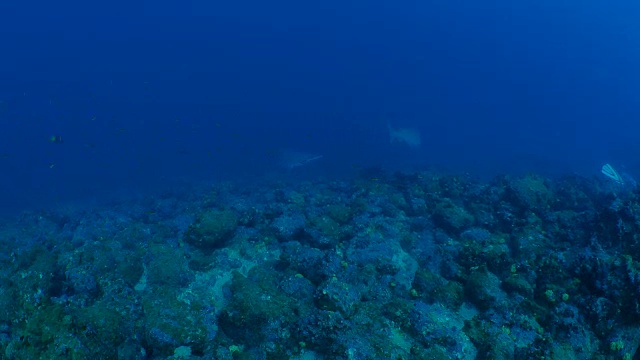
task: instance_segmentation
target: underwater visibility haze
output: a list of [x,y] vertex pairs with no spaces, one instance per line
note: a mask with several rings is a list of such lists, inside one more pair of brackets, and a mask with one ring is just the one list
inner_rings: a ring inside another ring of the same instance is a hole
[[52,3],[35,1],[0,4],[0,224],[0,359],[637,359],[640,355],[640,192],[634,179],[640,177],[640,3],[632,1],[389,1],[261,2],[251,0],[227,2]]
[[[638,5],[632,2],[575,4],[570,1],[472,4],[429,1],[420,3],[354,2],[328,2],[314,6],[290,2],[270,4],[251,1],[225,4],[197,2],[174,5],[163,3],[65,8],[43,3],[35,5],[3,5],[0,110],[4,139],[0,147],[3,172],[0,189],[5,208],[22,209],[72,199],[79,200],[126,190],[139,191],[180,179],[235,179],[276,171],[270,158],[284,148],[323,155],[322,173],[340,176],[362,167],[409,168],[434,166],[485,177],[502,173],[536,171],[554,175],[571,173],[594,174],[604,162],[613,162],[637,172],[638,64]],[[420,147],[389,141],[389,127],[416,129],[422,136]],[[48,139],[55,135],[64,137],[64,144],[51,144]]]

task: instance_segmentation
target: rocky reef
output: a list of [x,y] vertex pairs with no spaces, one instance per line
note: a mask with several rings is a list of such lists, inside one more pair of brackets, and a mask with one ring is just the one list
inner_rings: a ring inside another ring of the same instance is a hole
[[0,357],[7,359],[560,359],[633,359],[640,344],[640,191],[603,180],[572,176],[550,180],[534,174],[520,177],[502,176],[488,182],[433,172],[399,173],[367,172],[350,181],[325,181],[294,183],[281,180],[252,185],[222,184],[166,192],[149,198],[89,209],[70,207],[28,212],[4,221],[0,229]]

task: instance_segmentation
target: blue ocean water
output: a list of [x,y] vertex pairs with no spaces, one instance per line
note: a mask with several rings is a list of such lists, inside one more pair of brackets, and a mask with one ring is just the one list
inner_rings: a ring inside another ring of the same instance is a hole
[[444,1],[201,2],[0,2],[0,311],[0,359],[551,359],[638,358],[640,343],[640,192],[634,179],[639,177],[640,3],[629,1]]
[[[347,175],[353,167],[438,167],[485,176],[513,172],[534,171],[549,174],[596,174],[603,162],[612,162],[637,174],[638,69],[640,25],[635,21],[640,5],[629,1],[612,4],[545,1],[514,3],[499,1],[479,4],[460,2],[328,2],[313,5],[290,2],[265,3],[248,1],[229,3],[206,2],[93,5],[3,4],[0,31],[4,43],[0,60],[0,119],[3,131],[0,188],[4,208],[22,209],[47,203],[163,185],[174,179],[231,179],[274,171],[268,155],[287,147],[324,155],[318,165],[324,174]],[[418,129],[422,135],[422,147],[408,150],[389,143],[387,124]],[[64,144],[50,143],[51,135],[63,136]]]

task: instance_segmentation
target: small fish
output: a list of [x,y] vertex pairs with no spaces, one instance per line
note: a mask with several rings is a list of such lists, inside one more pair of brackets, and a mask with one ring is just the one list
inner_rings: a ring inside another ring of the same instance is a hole
[[63,140],[62,136],[58,135],[52,135],[50,138],[50,142],[53,143],[63,144]]

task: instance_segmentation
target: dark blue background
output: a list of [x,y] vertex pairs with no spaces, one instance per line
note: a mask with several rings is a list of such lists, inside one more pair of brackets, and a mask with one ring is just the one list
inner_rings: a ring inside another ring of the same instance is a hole
[[[597,174],[602,163],[609,162],[632,175],[640,174],[638,158],[640,73],[640,4],[636,1],[378,1],[326,1],[319,2],[211,1],[187,2],[83,3],[30,1],[0,5],[0,130],[0,200],[4,211],[71,201],[101,198],[165,186],[176,181],[213,181],[223,179],[245,179],[278,171],[273,157],[282,147],[323,154],[323,160],[298,170],[337,177],[366,166],[399,167],[440,167],[487,177],[502,172],[536,171],[546,174]],[[387,124],[421,129],[423,145],[417,150],[389,143]],[[63,135],[64,144],[53,144],[48,140],[52,134]]]

